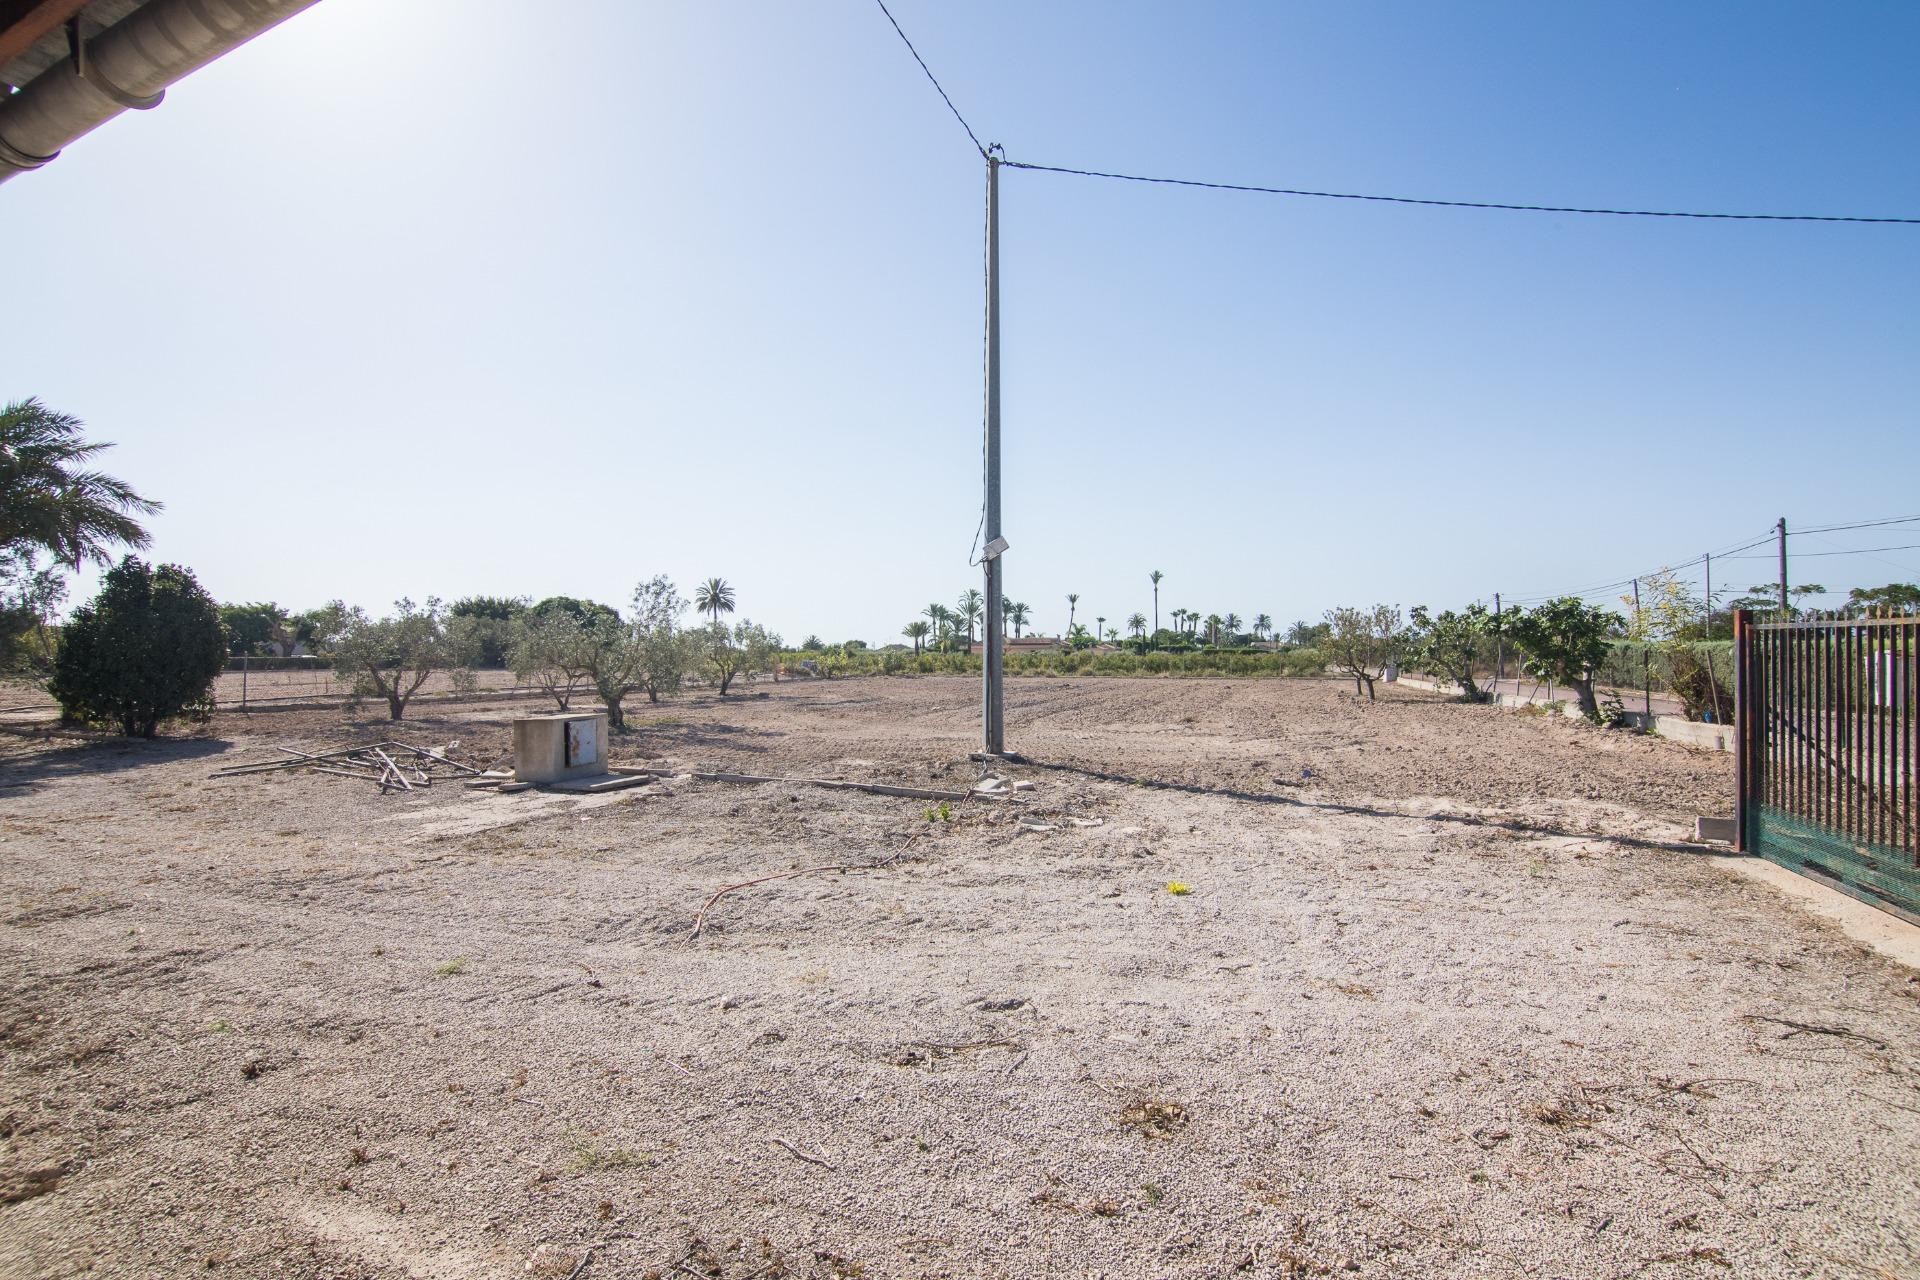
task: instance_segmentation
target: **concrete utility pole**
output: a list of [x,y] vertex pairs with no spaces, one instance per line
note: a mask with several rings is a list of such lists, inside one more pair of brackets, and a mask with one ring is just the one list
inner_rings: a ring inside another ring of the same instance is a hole
[[1640,637],[1643,659],[1643,684],[1645,699],[1645,712],[1651,725],[1650,661],[1647,651],[1647,643],[1642,614],[1639,579],[1635,577],[1633,584],[1635,619],[1635,629],[1641,633]]
[[1703,555],[1705,567],[1705,581],[1706,603],[1705,609],[1706,637],[1708,641],[1712,641],[1713,617],[1713,601],[1711,567],[1711,554],[1707,553]]
[[1500,684],[1504,677],[1504,634],[1501,628],[1502,620],[1502,612],[1501,593],[1495,592],[1496,655],[1495,691],[1497,696]]
[[1783,515],[1778,521],[1777,527],[1778,539],[1778,604],[1781,620],[1787,620],[1789,613],[1787,546],[1787,523]]
[[984,487],[985,650],[983,660],[983,723],[984,751],[992,756],[1005,754],[1003,665],[1004,633],[1002,569],[1001,496],[999,301],[998,276],[998,172],[1001,162],[997,149],[990,148],[987,155],[987,225]]

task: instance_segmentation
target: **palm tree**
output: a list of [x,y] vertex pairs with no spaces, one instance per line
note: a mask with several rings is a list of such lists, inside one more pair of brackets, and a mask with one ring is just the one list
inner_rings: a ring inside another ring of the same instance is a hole
[[1105,625],[1105,616],[1096,616],[1096,622],[1095,635],[1096,641],[1100,640],[1104,637]]
[[119,543],[138,550],[149,545],[150,537],[135,517],[159,513],[162,504],[141,497],[127,482],[84,467],[94,456],[113,445],[81,439],[83,424],[77,417],[52,410],[33,397],[0,407],[0,552],[25,546],[43,549],[73,569],[86,562],[109,563],[108,546]]
[[1186,608],[1183,612],[1187,622],[1187,629],[1190,636],[1197,634],[1201,616],[1197,612]]
[[1153,590],[1153,628],[1156,635],[1159,630],[1159,620],[1158,587],[1164,576],[1162,572],[1156,569],[1149,574]]
[[1069,637],[1072,634],[1074,622],[1074,614],[1079,598],[1078,593],[1068,593],[1067,598],[1070,606],[1069,623],[1067,630]]
[[938,603],[931,603],[923,611],[922,616],[929,621],[935,643],[944,649],[953,615],[947,607]]
[[1224,620],[1217,614],[1211,614],[1205,619],[1210,643],[1216,647],[1220,644],[1220,638]]
[[1228,638],[1238,633],[1243,622],[1237,614],[1229,612],[1222,621]]
[[983,610],[983,598],[980,590],[969,588],[957,600],[957,621],[964,621],[969,649],[973,645],[975,625],[982,620]]
[[915,657],[921,656],[922,644],[932,629],[928,621],[924,620],[914,620],[905,626],[902,631],[902,635],[913,642]]
[[1014,628],[1015,638],[1021,638],[1024,626],[1030,621],[1030,608],[1025,602],[1013,602],[1008,609],[1008,617]]
[[1147,620],[1143,614],[1135,611],[1127,620],[1128,631],[1138,637],[1143,636],[1147,625]]
[[1252,624],[1253,633],[1257,639],[1266,635],[1270,635],[1273,629],[1273,624],[1269,615],[1263,612],[1256,616]]
[[733,613],[736,602],[734,590],[722,578],[714,577],[701,584],[695,591],[693,601],[697,611],[709,614],[713,622],[717,624],[721,613]]

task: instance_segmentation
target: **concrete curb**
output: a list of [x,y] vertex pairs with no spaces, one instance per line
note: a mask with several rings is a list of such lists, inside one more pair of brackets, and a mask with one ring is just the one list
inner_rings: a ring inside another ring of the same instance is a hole
[[1711,863],[1729,872],[1770,886],[1796,901],[1797,905],[1836,925],[1846,936],[1903,965],[1920,971],[1920,927],[1829,887],[1808,876],[1793,871],[1758,856],[1731,854],[1710,856]]
[[[1703,749],[1721,752],[1735,751],[1734,726],[1687,721],[1684,717],[1628,711],[1624,717],[1627,723],[1668,740]],[[1562,714],[1578,719],[1579,713],[1570,696],[1549,701],[1545,696],[1526,697],[1503,693],[1490,700],[1489,705],[1504,707],[1549,706],[1555,702],[1564,703]],[[1458,686],[1424,678],[1402,675],[1396,683],[1413,688],[1444,694],[1458,694]]]

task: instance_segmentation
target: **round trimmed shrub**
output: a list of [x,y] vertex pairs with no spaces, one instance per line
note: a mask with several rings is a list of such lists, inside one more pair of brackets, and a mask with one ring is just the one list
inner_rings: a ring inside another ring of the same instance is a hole
[[120,728],[126,735],[153,738],[161,721],[211,697],[213,682],[227,663],[226,637],[216,602],[202,589],[190,571],[174,564],[152,567],[130,555],[106,574],[99,595],[67,621],[49,690],[68,720]]

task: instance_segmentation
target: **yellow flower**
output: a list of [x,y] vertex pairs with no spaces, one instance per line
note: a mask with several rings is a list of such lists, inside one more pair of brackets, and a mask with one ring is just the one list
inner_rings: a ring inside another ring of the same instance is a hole
[[1166,891],[1173,895],[1179,896],[1191,893],[1191,888],[1187,883],[1179,881],[1169,881],[1166,886]]

